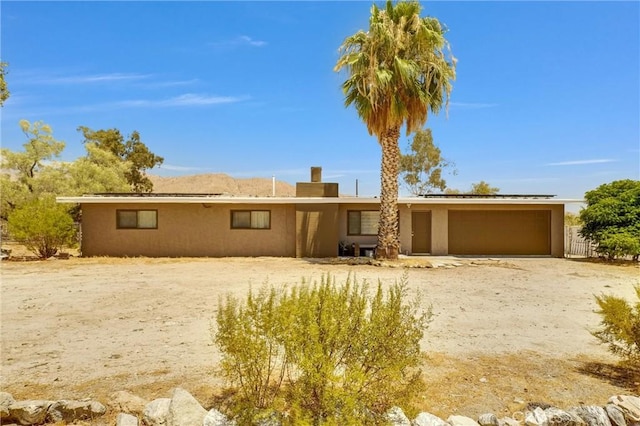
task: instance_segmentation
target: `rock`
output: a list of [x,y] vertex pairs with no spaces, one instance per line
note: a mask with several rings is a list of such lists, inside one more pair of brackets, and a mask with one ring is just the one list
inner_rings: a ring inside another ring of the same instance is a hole
[[430,413],[425,412],[421,412],[411,423],[412,426],[449,426],[449,424],[442,419]]
[[448,417],[447,422],[448,423],[452,426],[479,426],[477,422],[474,420],[468,417],[456,415],[453,415]]
[[498,418],[494,415],[496,414],[489,413],[479,415],[478,422],[481,426],[499,426]]
[[148,401],[126,391],[119,391],[110,395],[110,401],[108,405],[115,411],[124,413],[137,415],[137,416],[141,415],[145,407],[148,403]]
[[613,426],[627,426],[625,418],[624,413],[620,407],[614,404],[610,403],[604,407],[608,417],[611,422]]
[[406,416],[401,408],[394,406],[388,410],[385,414],[385,419],[393,426],[411,426],[411,422]]
[[616,395],[610,398],[608,402],[620,408],[624,415],[627,424],[636,426],[634,425],[640,424],[640,398],[635,396]]
[[144,424],[148,426],[164,426],[168,424],[167,421],[169,413],[169,407],[171,403],[171,398],[160,398],[152,401],[146,405],[143,411],[143,415],[142,419]]
[[176,388],[173,393],[169,407],[168,420],[168,426],[190,426],[202,424],[207,412],[191,394],[185,390],[180,388]]
[[604,408],[596,406],[581,406],[577,407],[574,407],[568,410],[568,413],[576,415],[582,419],[587,426],[612,426]]
[[521,422],[510,417],[504,417],[498,420],[499,424],[499,426],[520,426]]
[[132,415],[124,413],[119,413],[116,419],[116,426],[138,426],[138,418]]
[[543,408],[538,406],[531,411],[527,411],[525,414],[525,422],[524,422],[526,426],[549,426],[548,418]]
[[9,416],[15,421],[22,425],[31,425],[44,423],[47,415],[47,411],[52,402],[44,400],[26,400],[24,401],[17,401],[9,406]]
[[6,392],[0,392],[0,424],[5,424],[9,421],[10,417],[9,412],[9,406],[16,402],[12,395]]
[[236,426],[235,421],[230,421],[226,416],[215,409],[211,409],[204,418],[203,422],[203,426]]
[[101,416],[106,413],[106,407],[100,403],[95,401],[84,401],[63,400],[52,403],[47,410],[47,420],[50,422],[61,422],[72,423],[81,420],[90,420]]
[[583,420],[567,412],[554,407],[550,407],[545,409],[544,411],[548,419],[548,424],[551,426],[578,426],[584,424]]

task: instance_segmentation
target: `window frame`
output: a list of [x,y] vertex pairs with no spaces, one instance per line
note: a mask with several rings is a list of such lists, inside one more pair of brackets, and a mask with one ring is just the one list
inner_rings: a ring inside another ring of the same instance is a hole
[[[121,230],[158,230],[158,209],[116,209],[116,229]],[[155,227],[141,227],[140,225],[139,212],[151,212],[155,213]],[[120,222],[120,212],[136,212],[136,225],[132,227],[130,226],[122,226]]]
[[[362,233],[362,213],[367,212],[378,213],[378,224],[379,222],[379,218],[380,210],[347,210],[347,236],[377,236],[378,232],[371,234],[366,233]],[[349,225],[349,221],[351,213],[359,213],[359,233],[352,233]]]
[[[271,230],[271,210],[267,209],[251,210],[253,209],[231,209],[230,212],[230,230]],[[252,221],[252,213],[268,213],[268,222],[267,227],[254,227],[251,225]],[[250,214],[249,219],[249,226],[234,226],[234,213],[248,213]]]

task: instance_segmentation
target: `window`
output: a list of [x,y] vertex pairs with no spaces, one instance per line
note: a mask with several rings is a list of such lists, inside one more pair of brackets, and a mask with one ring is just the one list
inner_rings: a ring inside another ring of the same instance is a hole
[[270,211],[266,210],[231,210],[231,229],[270,229]]
[[347,211],[348,226],[347,235],[377,235],[378,231],[378,224],[380,215],[379,211]]
[[157,229],[157,210],[116,210],[117,228],[119,229]]

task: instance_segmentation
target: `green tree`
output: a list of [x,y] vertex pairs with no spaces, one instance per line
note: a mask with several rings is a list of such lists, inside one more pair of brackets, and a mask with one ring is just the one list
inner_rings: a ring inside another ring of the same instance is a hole
[[598,245],[596,251],[611,260],[621,257],[630,256],[637,260],[640,255],[640,181],[627,179],[604,184],[593,190],[586,192],[585,199],[587,207],[580,211],[580,216],[583,226],[580,232],[582,236]]
[[417,1],[399,2],[395,5],[389,0],[384,10],[372,5],[368,31],[360,31],[346,38],[340,48],[340,56],[335,67],[336,72],[346,67],[349,75],[342,86],[345,97],[345,106],[354,105],[359,116],[365,123],[370,134],[376,136],[382,150],[381,171],[380,217],[376,254],[378,258],[397,259],[400,247],[397,203],[399,182],[400,150],[398,144],[401,127],[406,126],[407,135],[422,127],[427,119],[428,112],[437,113],[448,102],[455,73],[455,59],[447,53],[449,46],[445,38],[445,30],[437,19],[430,17],[420,17],[421,5]]
[[63,151],[66,143],[54,139],[52,130],[49,126],[41,122],[30,123],[22,119],[20,125],[27,138],[23,151],[12,151],[8,149],[2,149],[0,188],[2,192],[0,208],[0,218],[7,221],[9,213],[33,199],[51,196],[67,195],[71,196],[99,192],[129,192],[130,188],[125,176],[130,168],[129,163],[120,159],[110,152],[99,148],[93,143],[85,143],[86,155],[71,162],[64,162],[57,160]]
[[[411,194],[418,195],[431,193],[435,188],[444,191],[446,187],[446,181],[442,176],[443,170],[454,166],[454,164],[442,157],[440,148],[436,146],[433,140],[431,129],[423,129],[417,131],[412,140],[408,154],[401,154],[400,163],[400,173]],[[457,173],[454,168],[453,173]]]
[[73,220],[64,206],[58,205],[52,196],[32,199],[10,213],[8,219],[8,226],[10,234],[30,250],[41,258],[48,258],[56,254],[60,248],[73,244],[76,231]]
[[118,129],[99,130],[95,131],[81,125],[78,129],[83,134],[85,143],[93,143],[99,148],[110,152],[129,165],[126,175],[127,182],[129,183],[133,192],[152,192],[153,188],[153,184],[150,179],[146,176],[146,171],[162,164],[164,159],[151,152],[145,144],[140,139],[140,134],[135,130],[126,141]]
[[19,124],[23,132],[27,138],[27,142],[23,144],[24,152],[15,152],[5,148],[1,149],[2,157],[1,165],[2,173],[0,180],[0,188],[2,192],[2,202],[0,206],[0,217],[5,220],[11,211],[30,199],[54,193],[46,191],[42,192],[38,179],[40,173],[50,166],[51,162],[60,155],[65,146],[65,142],[54,139],[51,127],[40,121],[32,123],[26,120],[21,120]]
[[498,187],[493,187],[488,183],[483,180],[477,183],[473,183],[471,187],[470,194],[485,195],[494,195],[500,191]]
[[567,226],[578,226],[582,224],[579,214],[577,214],[570,212],[566,212],[564,216],[564,225]]
[[0,107],[3,106],[5,101],[9,98],[10,94],[6,82],[5,77],[7,73],[6,69],[8,64],[5,62],[0,62]]

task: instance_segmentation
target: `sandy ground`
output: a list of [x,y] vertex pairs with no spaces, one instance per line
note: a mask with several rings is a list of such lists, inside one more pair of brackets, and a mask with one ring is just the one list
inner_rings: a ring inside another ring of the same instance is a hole
[[[214,372],[219,355],[211,342],[211,328],[219,298],[229,293],[241,296],[267,282],[276,285],[291,284],[331,274],[340,282],[350,275],[374,283],[379,279],[386,285],[400,279],[406,270],[411,288],[420,291],[424,307],[433,306],[434,317],[422,343],[431,380],[438,391],[425,402],[425,408],[444,416],[444,410],[454,410],[467,415],[476,415],[480,404],[491,404],[485,409],[508,411],[517,399],[547,398],[574,404],[619,393],[630,393],[638,383],[602,373],[604,366],[615,372],[614,360],[590,333],[599,323],[593,294],[610,293],[634,300],[633,286],[640,283],[639,266],[616,266],[570,259],[527,258],[471,259],[436,258],[430,260],[442,263],[458,262],[461,266],[435,269],[379,267],[368,265],[329,264],[314,260],[271,258],[180,259],[152,259],[74,258],[34,262],[3,262],[1,266],[1,388],[20,398],[105,398],[115,390],[131,390],[151,399],[164,396],[170,387],[179,385],[195,393],[205,405],[213,400],[212,392],[222,383]],[[550,387],[562,386],[568,394],[531,394],[535,380]],[[478,393],[472,388],[489,385],[479,399],[461,401]],[[411,258],[414,265],[428,260]]]

